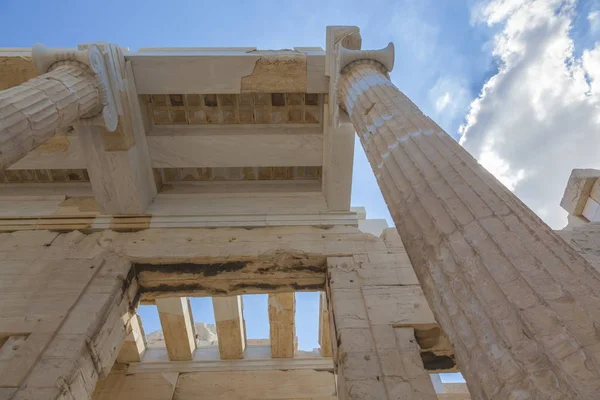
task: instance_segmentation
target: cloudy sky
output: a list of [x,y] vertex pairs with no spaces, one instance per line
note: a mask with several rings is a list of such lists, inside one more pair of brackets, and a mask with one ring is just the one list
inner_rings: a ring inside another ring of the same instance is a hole
[[563,227],[566,214],[557,206],[572,168],[600,168],[600,1],[549,1],[510,1],[486,2],[473,8],[471,21],[495,32],[489,47],[498,70],[484,84],[475,100],[470,103],[469,110],[458,131],[461,144],[554,228]]
[[[425,0],[417,2],[399,2],[390,17],[389,33],[397,48],[396,69],[392,74],[393,81],[429,115],[456,139],[490,171],[554,228],[562,228],[566,222],[566,214],[558,205],[572,168],[600,168],[600,1],[523,0],[461,1],[446,2]],[[363,179],[370,184],[368,191],[362,191],[360,181],[355,181],[353,200],[356,204],[369,204],[376,185],[369,176]],[[368,167],[364,155],[357,153],[356,178]],[[371,216],[385,207],[379,205],[369,212]],[[362,34],[370,40],[371,32],[364,28]]]
[[[364,48],[380,48],[392,40],[396,46],[396,66],[391,76],[397,86],[555,229],[565,225],[565,213],[557,206],[572,168],[600,168],[600,0],[336,0],[178,1],[151,0],[90,2],[81,0],[45,1],[1,0],[0,47],[29,47],[38,41],[55,47],[70,47],[90,41],[108,41],[135,49],[142,47],[256,46],[262,49],[290,48],[294,46],[325,46],[325,25],[356,25],[361,28]],[[366,206],[370,218],[389,217],[364,154],[357,143],[352,204]],[[306,294],[297,301],[300,348],[311,349],[318,346],[312,322],[318,306],[314,295]],[[268,337],[265,296],[246,298],[246,307],[254,312],[257,324],[249,325],[250,337]],[[210,299],[194,299],[196,320],[212,321]],[[157,325],[157,317],[148,310],[148,322]]]

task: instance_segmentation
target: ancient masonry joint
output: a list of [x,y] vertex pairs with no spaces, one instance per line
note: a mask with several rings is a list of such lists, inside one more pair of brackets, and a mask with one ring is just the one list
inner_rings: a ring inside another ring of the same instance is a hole
[[[562,231],[552,231],[395,86],[388,76],[395,64],[393,43],[380,50],[363,50],[357,26],[329,26],[324,49],[309,46],[268,52],[254,48],[126,49],[106,43],[80,45],[77,49],[0,49],[0,399],[72,400],[87,399],[275,399],[599,399],[600,393],[600,170],[573,170],[560,205],[569,213],[569,225]],[[359,138],[396,227],[389,228],[385,220],[367,219],[364,208],[350,208],[355,133]],[[268,317],[268,338],[251,338],[258,311],[243,302],[248,294],[268,294],[264,312]],[[318,314],[310,324],[297,317],[297,292],[318,292]],[[213,325],[198,320],[191,297],[212,297]],[[439,373],[461,371],[467,384],[443,384]],[[313,328],[319,348],[304,348],[302,334]]]

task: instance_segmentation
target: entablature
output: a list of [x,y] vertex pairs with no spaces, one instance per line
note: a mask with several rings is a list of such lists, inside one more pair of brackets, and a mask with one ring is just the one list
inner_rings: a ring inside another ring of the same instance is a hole
[[[203,210],[198,205],[210,203],[202,199],[202,193],[222,192],[224,180],[231,187],[223,190],[223,204],[237,203],[225,193],[271,194],[275,202],[281,189],[291,199],[283,213],[295,216],[285,222],[297,224],[335,224],[341,214],[344,222],[356,225],[357,220],[350,208],[350,195],[354,141],[353,129],[331,130],[325,114],[329,97],[329,78],[325,72],[326,52],[320,47],[298,47],[280,50],[260,50],[252,47],[236,48],[146,48],[135,51],[99,42],[108,66],[114,66],[109,75],[119,114],[119,124],[115,132],[89,127],[69,127],[60,131],[5,170],[0,172],[0,215],[19,218],[50,217],[59,211],[60,203],[68,199],[70,204],[87,203],[85,219],[93,212],[108,218],[162,213],[161,205],[175,191],[193,192],[201,197],[187,199],[193,204],[193,218],[214,217],[214,208]],[[7,89],[37,76],[40,72],[31,48],[0,49],[0,89]],[[238,214],[251,216],[253,220],[268,221],[283,214],[264,209],[259,202],[248,201]],[[75,49],[35,47],[48,60],[55,54],[75,54],[91,47],[86,43]],[[301,212],[291,209],[297,205],[292,198],[304,198],[308,187],[313,200],[302,203]],[[55,201],[45,213],[39,210],[42,196],[46,206]],[[15,196],[23,197],[20,202],[9,205]],[[68,215],[75,218],[84,216],[77,211]],[[219,223],[227,221],[228,215],[226,211]],[[263,183],[268,180],[270,187],[265,191]]]

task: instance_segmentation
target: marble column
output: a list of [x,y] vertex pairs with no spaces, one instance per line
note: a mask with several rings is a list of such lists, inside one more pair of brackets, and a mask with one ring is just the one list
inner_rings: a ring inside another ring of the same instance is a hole
[[55,52],[40,46],[34,47],[33,54],[36,65],[43,74],[20,85],[0,92],[0,171],[6,169],[36,147],[51,137],[58,129],[65,128],[82,119],[88,119],[90,124],[99,124],[113,131],[116,127],[117,117],[112,108],[107,106],[111,101],[110,86],[107,81],[106,68],[101,51],[97,46],[91,45],[86,51]]
[[337,101],[348,114],[359,136],[386,202],[434,315],[454,345],[458,364],[466,379],[473,399],[597,399],[600,392],[600,275],[581,256],[487,171],[466,151],[392,84],[388,76],[389,66],[374,60],[371,52],[337,49],[341,53],[337,86]]

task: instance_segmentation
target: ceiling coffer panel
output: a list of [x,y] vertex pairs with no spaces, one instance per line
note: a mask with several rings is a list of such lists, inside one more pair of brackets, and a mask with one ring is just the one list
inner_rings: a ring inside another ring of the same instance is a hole
[[321,123],[322,95],[307,93],[249,93],[243,94],[152,94],[143,96],[150,118],[155,125],[187,124],[192,125],[217,124],[317,124]]

